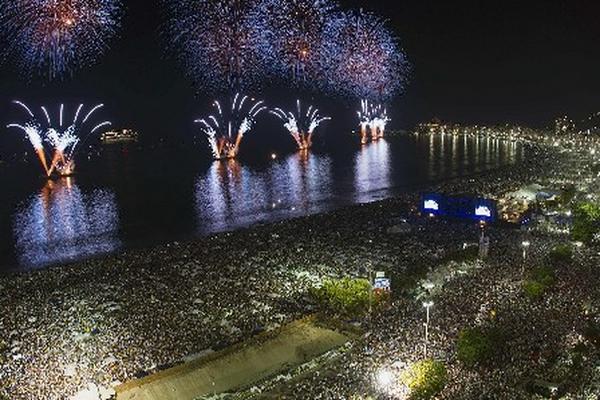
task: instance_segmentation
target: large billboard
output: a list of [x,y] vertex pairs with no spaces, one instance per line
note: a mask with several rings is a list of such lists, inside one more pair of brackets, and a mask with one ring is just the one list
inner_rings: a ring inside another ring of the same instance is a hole
[[496,201],[489,199],[472,196],[449,196],[439,193],[424,193],[421,197],[421,201],[420,208],[423,213],[430,215],[489,222],[495,222],[497,218],[497,210]]

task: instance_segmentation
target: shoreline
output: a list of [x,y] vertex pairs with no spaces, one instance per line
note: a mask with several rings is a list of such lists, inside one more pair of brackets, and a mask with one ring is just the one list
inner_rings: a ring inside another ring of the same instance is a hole
[[[488,176],[493,177],[506,171],[518,170],[525,167],[533,161],[523,161],[515,164],[509,164],[460,176],[432,180],[424,184],[413,184],[389,187],[381,190],[391,191],[395,193],[386,198],[375,200],[370,202],[333,205],[329,210],[312,213],[305,215],[259,222],[201,234],[182,235],[179,239],[146,244],[136,244],[129,246],[123,246],[113,251],[74,259],[61,262],[45,264],[37,266],[21,266],[17,264],[5,265],[0,273],[0,278],[23,274],[32,274],[58,268],[72,268],[92,262],[97,263],[108,262],[112,259],[130,256],[137,257],[138,253],[151,252],[158,249],[164,250],[179,246],[190,246],[217,235],[221,235],[250,230],[255,228],[329,214],[344,210],[406,197],[414,197],[423,192],[439,191],[443,188],[467,181],[482,178]],[[552,147],[544,143],[538,143],[525,139],[521,144],[528,147],[527,152],[534,153],[538,156],[545,151],[552,150]],[[507,191],[505,186],[486,193],[481,193],[476,188],[469,191],[473,194],[495,197]],[[463,190],[460,194],[468,194],[469,190]],[[457,191],[450,189],[447,193],[452,193]]]

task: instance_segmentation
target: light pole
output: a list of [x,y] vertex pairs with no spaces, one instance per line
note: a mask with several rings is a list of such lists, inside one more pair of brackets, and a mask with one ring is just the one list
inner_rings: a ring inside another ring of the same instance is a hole
[[381,390],[386,391],[393,385],[395,378],[394,373],[387,369],[380,369],[376,374],[376,379],[377,389]]
[[[369,324],[371,324],[372,314],[373,292],[373,268],[372,264],[370,260],[366,261],[364,266],[359,269],[359,274],[363,277],[368,280],[369,285],[368,286],[369,293],[368,294],[368,303],[367,316]],[[372,239],[367,242],[372,243]]]
[[523,241],[522,244],[523,252],[522,254],[524,262],[527,258],[528,252],[528,248],[530,247],[531,243],[528,241]]
[[531,243],[528,241],[526,240],[522,242],[522,256],[523,260],[522,265],[522,275],[524,275],[525,271],[525,263],[527,259],[528,254],[528,250],[529,248]]
[[426,301],[428,302],[423,302],[423,306],[426,310],[426,321],[424,325],[425,329],[425,334],[424,353],[424,357],[427,358],[427,354],[428,338],[429,334],[428,331],[430,320],[430,308],[434,305],[433,301]]
[[373,267],[371,261],[369,261],[368,264],[368,268],[369,290],[369,307],[368,311],[369,315],[369,324],[373,323],[372,322],[372,315],[373,293]]

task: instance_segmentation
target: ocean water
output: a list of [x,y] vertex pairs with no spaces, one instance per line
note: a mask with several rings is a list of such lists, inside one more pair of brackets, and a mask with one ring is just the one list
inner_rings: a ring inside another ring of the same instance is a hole
[[210,162],[205,150],[188,146],[177,148],[149,148],[136,144],[103,146],[78,162],[78,174],[73,178],[50,181],[40,178],[34,160],[26,164],[0,167],[0,184],[4,189],[0,195],[0,272],[32,270],[110,253],[126,248],[142,247],[178,240],[186,240],[217,232],[326,211],[353,204],[375,201],[393,196],[420,184],[479,173],[519,162],[527,156],[527,148],[517,143],[485,138],[423,135],[406,135],[389,138],[364,146],[352,141],[343,146],[332,146],[307,153],[287,152],[272,160],[269,153],[234,161]]

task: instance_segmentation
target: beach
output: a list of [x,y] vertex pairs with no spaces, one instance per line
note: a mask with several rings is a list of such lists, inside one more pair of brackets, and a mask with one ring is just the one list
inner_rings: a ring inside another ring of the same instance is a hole
[[[428,273],[445,264],[445,256],[478,239],[479,227],[474,223],[428,219],[418,214],[419,192],[432,190],[494,196],[529,183],[560,179],[560,173],[568,173],[569,155],[547,146],[539,146],[530,160],[477,176],[444,182],[383,201],[343,208],[332,212],[217,234],[189,242],[176,242],[27,273],[0,276],[0,333],[0,358],[0,399],[67,399],[93,384],[109,396],[115,385],[176,364],[196,355],[217,350],[315,312],[308,290],[326,278],[365,276],[369,268],[389,272],[398,288],[392,308],[377,318],[365,343],[377,352],[377,363],[393,364],[397,354],[415,354],[420,345],[422,309],[409,294]],[[499,308],[519,300],[515,272],[522,237],[518,228],[490,227],[491,257],[464,280],[453,281],[444,291],[443,301],[435,310],[431,354],[452,361],[451,340],[459,323],[469,324],[482,300]],[[345,398],[364,385],[375,362],[370,352],[357,347],[329,373],[307,378],[285,395],[294,398]],[[577,329],[571,309],[586,301],[597,302],[590,292],[596,274],[581,285],[576,285],[582,277],[571,271],[564,284],[582,291],[571,293],[579,302],[565,303],[562,295],[553,304],[565,329],[554,332],[558,339]],[[454,398],[472,384],[489,382],[483,374],[475,377],[451,369],[452,383],[441,398]],[[542,252],[561,238],[540,236],[536,252]],[[510,373],[495,377],[489,391],[510,383]],[[365,373],[342,374],[351,364]],[[410,227],[398,234],[397,225]],[[514,317],[529,318],[529,312]],[[476,385],[469,391],[479,393]]]

